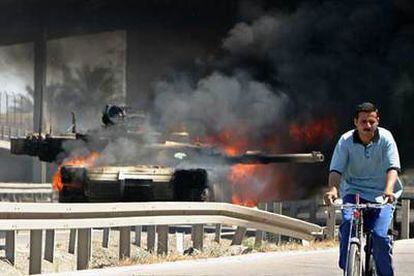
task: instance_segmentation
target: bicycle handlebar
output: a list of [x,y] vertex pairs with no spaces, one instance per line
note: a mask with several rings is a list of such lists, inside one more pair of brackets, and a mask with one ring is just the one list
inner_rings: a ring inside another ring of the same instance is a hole
[[347,203],[343,204],[341,203],[339,204],[334,202],[333,205],[335,207],[342,209],[353,208],[358,209],[383,208],[387,204],[386,202],[382,203],[358,203],[360,204],[352,203]]
[[[388,203],[386,199],[382,196],[379,196],[375,198],[376,203],[361,203],[357,206],[362,206],[362,208],[381,208],[387,204]],[[332,202],[332,206],[338,208],[343,208],[340,206],[343,206],[342,199],[337,199]],[[401,196],[402,192],[402,190],[400,190],[396,192],[395,191],[394,196],[395,198],[399,198]],[[355,208],[357,204],[353,204],[353,206],[349,206],[347,205],[351,205],[351,203],[347,203],[346,205],[350,208],[353,207]]]

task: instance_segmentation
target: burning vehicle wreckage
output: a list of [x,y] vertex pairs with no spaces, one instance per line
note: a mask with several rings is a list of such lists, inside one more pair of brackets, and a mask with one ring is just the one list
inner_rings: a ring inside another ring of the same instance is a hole
[[[319,152],[292,154],[265,154],[250,151],[240,155],[226,155],[216,146],[184,141],[185,133],[176,133],[169,136],[173,137],[173,141],[161,137],[158,132],[157,142],[148,142],[148,133],[143,133],[136,125],[142,123],[143,116],[127,116],[125,107],[107,105],[103,114],[102,119],[103,125],[102,129],[90,131],[83,134],[76,132],[76,117],[72,113],[72,133],[58,136],[50,134],[45,135],[33,134],[23,138],[15,138],[11,140],[11,153],[38,156],[41,161],[54,162],[60,164],[58,170],[53,179],[54,189],[59,190],[59,202],[96,202],[131,201],[214,201],[214,191],[209,174],[208,164],[219,166],[229,166],[239,164],[265,164],[286,162],[303,163],[323,162],[324,156]],[[132,163],[124,164],[100,164],[99,160],[101,151],[118,137],[124,137],[133,142],[140,152],[139,156]],[[68,148],[76,149],[80,144],[87,147],[91,154],[73,159]]]

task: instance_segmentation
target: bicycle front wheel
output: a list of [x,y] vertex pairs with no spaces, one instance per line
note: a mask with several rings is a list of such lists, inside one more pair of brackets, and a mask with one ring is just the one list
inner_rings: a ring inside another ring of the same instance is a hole
[[359,245],[355,243],[351,243],[350,246],[347,259],[348,263],[347,264],[346,276],[360,276],[361,274],[361,254],[360,250]]

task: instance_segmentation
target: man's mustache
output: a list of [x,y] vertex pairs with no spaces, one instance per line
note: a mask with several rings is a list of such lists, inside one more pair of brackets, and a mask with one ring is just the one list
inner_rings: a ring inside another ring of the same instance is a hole
[[376,128],[364,128],[363,131],[366,132],[370,132],[375,131]]

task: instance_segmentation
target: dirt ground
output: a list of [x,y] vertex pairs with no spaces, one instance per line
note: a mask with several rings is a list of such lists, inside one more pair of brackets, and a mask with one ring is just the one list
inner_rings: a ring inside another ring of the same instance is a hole
[[[331,241],[325,242],[312,242],[304,247],[296,241],[285,240],[280,246],[271,241],[264,241],[261,247],[257,248],[254,247],[254,237],[245,238],[241,246],[230,246],[231,239],[227,238],[222,238],[220,244],[214,241],[214,233],[206,233],[205,235],[203,251],[194,250],[193,254],[182,254],[176,251],[176,234],[172,233],[169,234],[169,254],[161,256],[151,253],[145,250],[147,246],[146,232],[142,232],[141,239],[141,248],[131,243],[131,257],[120,261],[118,257],[119,251],[119,232],[111,229],[108,249],[102,247],[102,230],[94,230],[92,234],[92,255],[89,268],[98,268],[116,266],[173,261],[200,258],[205,258],[245,254],[260,251],[272,251],[285,250],[325,248],[335,246],[336,242]],[[27,275],[29,262],[29,231],[19,231],[16,235],[16,259],[14,267],[5,260],[4,243],[4,238],[0,238],[0,275]],[[69,236],[69,230],[65,231],[56,231],[55,242],[54,263],[44,260],[42,262],[42,273],[72,271],[76,270],[76,254],[72,254],[68,253]],[[191,238],[191,234],[184,234],[184,249],[191,248],[192,244]],[[135,235],[133,231],[131,233],[131,241],[135,241]]]

